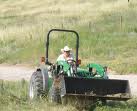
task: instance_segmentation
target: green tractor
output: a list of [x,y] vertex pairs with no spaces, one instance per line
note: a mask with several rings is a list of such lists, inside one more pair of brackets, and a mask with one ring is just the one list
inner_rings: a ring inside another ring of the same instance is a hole
[[[33,99],[45,96],[48,97],[51,101],[59,103],[63,103],[64,98],[77,98],[77,100],[82,101],[86,100],[87,101],[99,100],[103,101],[110,100],[123,100],[125,101],[131,98],[130,88],[128,80],[109,79],[107,75],[107,67],[103,67],[102,65],[94,63],[90,63],[88,64],[86,69],[83,69],[79,67],[80,61],[78,58],[79,40],[79,36],[77,32],[72,30],[53,29],[48,32],[47,36],[46,47],[46,55],[45,59],[43,58],[42,57],[43,64],[39,67],[37,69],[32,75],[30,80],[29,91],[29,99]],[[58,32],[63,32],[74,33],[76,36],[76,58],[70,62],[66,61],[59,61],[54,63],[50,63],[48,54],[49,48],[49,39],[51,32]]]

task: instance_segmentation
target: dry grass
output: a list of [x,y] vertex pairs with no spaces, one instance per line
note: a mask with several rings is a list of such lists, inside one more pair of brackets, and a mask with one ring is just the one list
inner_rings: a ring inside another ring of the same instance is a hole
[[[96,0],[98,1],[90,0],[92,1],[85,0],[87,1],[79,0],[70,0],[69,2],[64,0],[59,0],[61,1],[55,0],[50,0],[52,1],[44,0],[41,1],[37,0],[19,0],[21,1],[16,0],[12,1],[13,0],[9,0],[5,1],[1,1],[0,10],[1,15],[0,16],[0,24],[1,22],[0,29],[0,38],[11,37],[18,37],[22,36],[26,37],[31,32],[35,34],[39,28],[39,27],[43,28],[44,31],[49,29],[53,27],[61,27],[63,23],[66,28],[71,26],[72,25],[84,25],[90,22],[90,21],[95,22],[100,20],[103,13],[111,12],[115,10],[127,10],[128,8],[128,4],[125,0],[121,0],[105,2],[108,0]],[[134,1],[136,4],[135,0]]]

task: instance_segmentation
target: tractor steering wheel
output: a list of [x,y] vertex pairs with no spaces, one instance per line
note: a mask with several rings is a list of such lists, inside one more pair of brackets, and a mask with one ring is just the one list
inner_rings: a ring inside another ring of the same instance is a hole
[[67,62],[70,66],[70,68],[72,76],[76,76],[76,61],[72,59],[68,59]]
[[76,61],[72,59],[67,59],[67,63],[71,65],[75,65],[76,63]]

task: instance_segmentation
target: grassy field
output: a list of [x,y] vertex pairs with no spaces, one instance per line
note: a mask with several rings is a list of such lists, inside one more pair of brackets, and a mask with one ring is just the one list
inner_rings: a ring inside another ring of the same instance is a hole
[[[44,110],[53,111],[78,111],[78,109],[70,104],[64,106],[62,105],[52,104],[46,100],[44,100],[30,101],[28,98],[28,82],[23,80],[22,81],[18,81],[14,82],[4,81],[0,80],[0,110],[3,111],[46,111]],[[137,111],[137,100],[135,98],[126,102],[113,102],[109,101],[106,105],[102,105],[101,102],[97,102],[96,104],[90,106],[92,107],[86,111],[92,111],[94,109],[96,111],[131,111]]]
[[[137,0],[130,0],[129,4],[127,0],[63,0],[8,0],[0,0],[0,63],[19,64],[28,63],[26,64],[38,65],[41,56],[44,56],[45,52],[45,38],[49,30],[53,28],[70,29],[76,30],[80,36],[80,47],[79,56],[82,60],[83,66],[90,62],[94,62],[109,66],[111,69],[116,71],[121,74],[130,73],[137,73],[137,22],[136,24],[137,16]],[[75,107],[70,104],[66,106],[60,105],[55,105],[50,103],[46,100],[41,100],[32,102],[28,100],[28,82],[23,80],[21,81],[12,82],[6,81],[0,81],[0,111],[44,111],[45,109],[51,111],[79,111]],[[52,36],[50,44],[50,60],[54,62],[60,52],[60,49],[64,47],[64,45],[68,45],[72,47],[75,52],[75,40],[73,34],[68,34],[64,33],[62,34],[56,33],[51,35]],[[137,111],[137,99],[133,99],[127,102],[108,102],[107,105],[102,106],[99,101],[95,106],[91,106],[91,110],[95,108],[96,111]]]
[[[39,64],[39,58],[45,54],[45,38],[48,31],[53,28],[73,29],[79,32],[80,38],[80,47],[79,56],[82,60],[83,66],[90,61],[91,62],[96,62],[105,65],[109,66],[111,69],[116,71],[121,74],[130,73],[137,73],[137,38],[137,26],[136,22],[137,18],[137,0],[131,0],[128,4],[128,0],[68,0],[70,1],[62,0],[40,0],[19,0],[0,0],[0,59],[0,63],[8,63],[12,64],[25,63],[35,65]],[[62,34],[56,33],[52,35],[52,41],[50,45],[50,57],[51,61],[54,61],[60,53],[60,49],[65,45],[68,45],[72,47],[75,52],[75,42],[73,34],[68,34],[64,33]]]

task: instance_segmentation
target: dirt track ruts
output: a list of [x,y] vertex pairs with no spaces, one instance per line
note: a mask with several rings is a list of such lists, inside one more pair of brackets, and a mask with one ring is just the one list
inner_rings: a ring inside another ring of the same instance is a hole
[[[33,67],[24,66],[20,65],[2,65],[4,64],[0,65],[0,79],[4,80],[8,80],[15,81],[23,79],[30,80],[28,79],[32,76],[31,75],[35,70],[35,68]],[[137,96],[137,74],[120,75],[117,74],[110,74],[108,75],[110,79],[120,79],[129,80],[131,91],[131,92],[133,96]]]

